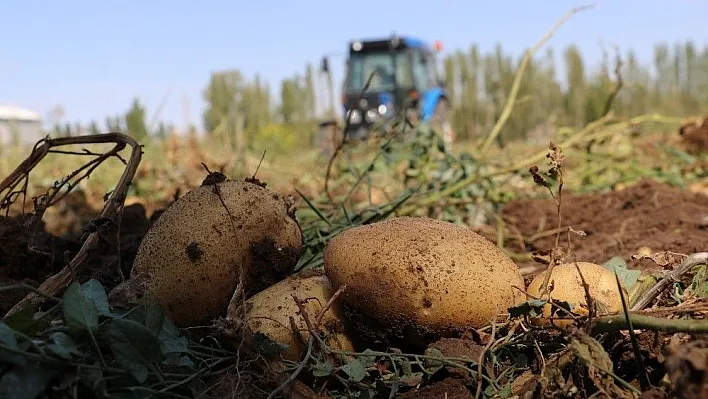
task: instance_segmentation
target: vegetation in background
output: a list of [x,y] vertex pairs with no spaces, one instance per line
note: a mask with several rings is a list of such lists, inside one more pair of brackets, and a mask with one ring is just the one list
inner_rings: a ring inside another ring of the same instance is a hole
[[[612,109],[619,117],[631,117],[655,112],[678,117],[700,114],[708,100],[708,45],[701,48],[691,41],[672,45],[665,43],[655,44],[652,62],[641,63],[634,50],[607,49],[600,63],[589,63],[576,46],[568,46],[559,55],[551,48],[534,58],[526,70],[514,111],[501,134],[501,143],[523,138],[544,144],[557,126],[581,127],[603,114],[607,91],[611,89],[617,56],[621,61],[621,71],[625,84]],[[309,63],[302,74],[297,74],[274,85],[277,96],[273,97],[270,84],[259,76],[249,77],[237,69],[213,72],[203,93],[207,106],[202,118],[205,131],[211,134],[232,136],[229,145],[235,150],[242,148],[259,150],[277,142],[281,146],[314,147],[318,109],[327,109],[330,104],[316,104],[321,75]],[[440,71],[453,98],[453,125],[460,141],[476,140],[485,132],[489,131],[502,112],[521,58],[507,53],[500,44],[487,54],[474,44],[467,50],[458,50],[442,59]],[[142,136],[143,115],[131,114],[136,131],[126,123],[127,115],[107,118],[102,127],[95,121],[85,127],[66,122],[58,124],[54,132],[60,136],[99,131],[128,131],[136,137]],[[172,127],[157,123],[149,129],[154,136],[165,137]],[[558,60],[562,62],[562,74],[559,67]]]

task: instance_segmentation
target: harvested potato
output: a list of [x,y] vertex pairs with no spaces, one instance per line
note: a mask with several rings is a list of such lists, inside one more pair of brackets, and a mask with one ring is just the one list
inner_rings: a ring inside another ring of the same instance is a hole
[[[269,287],[246,300],[246,324],[252,333],[259,332],[267,336],[270,340],[288,345],[288,349],[282,352],[283,358],[294,361],[300,360],[302,351],[306,350],[306,345],[310,335],[307,325],[292,295],[296,295],[301,300],[306,300],[304,307],[312,324],[315,323],[318,314],[331,298],[335,291],[326,276],[320,272],[308,272],[289,277]],[[353,345],[346,333],[345,325],[341,315],[339,300],[335,300],[331,306],[324,315],[320,325],[325,337],[325,341],[331,348],[336,349],[353,351]],[[302,342],[292,329],[289,317],[293,317],[295,325],[302,338]],[[232,314],[228,314],[227,319],[236,320],[239,316]]]
[[[622,304],[614,273],[610,270],[600,265],[588,262],[576,262],[588,287],[590,295],[597,306],[598,314],[614,313],[622,310]],[[589,314],[585,292],[580,275],[576,268],[576,263],[569,263],[553,266],[550,282],[553,288],[550,297],[555,300],[568,302],[572,307],[574,314],[585,315]],[[572,318],[561,310],[556,310],[554,315],[552,315],[553,308],[550,304],[546,304],[543,309],[543,317],[533,319],[534,324],[545,325],[567,326],[573,322]],[[547,270],[535,277],[528,286],[527,292],[534,297],[540,297],[542,285],[547,274]],[[622,284],[622,292],[628,304],[628,294],[626,289]]]
[[163,306],[166,312],[178,326],[202,325],[217,317],[223,317],[239,281],[239,273],[243,273],[245,295],[251,295],[291,274],[302,250],[303,238],[292,201],[284,198],[253,178],[242,181],[217,179],[211,173],[202,185],[181,197],[162,214],[143,239],[137,253],[131,273],[131,280],[141,281],[145,289],[144,300],[157,302]]
[[324,250],[324,266],[326,274],[335,288],[347,283],[344,299],[348,309],[361,314],[366,322],[377,330],[384,330],[395,339],[424,340],[427,333],[446,334],[470,328],[478,328],[490,323],[494,316],[523,301],[524,281],[515,263],[491,242],[464,226],[429,218],[402,217],[347,229],[329,241]]

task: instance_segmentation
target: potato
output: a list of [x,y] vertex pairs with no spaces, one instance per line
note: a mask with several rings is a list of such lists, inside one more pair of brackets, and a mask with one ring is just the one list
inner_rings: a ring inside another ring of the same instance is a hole
[[353,309],[378,330],[384,329],[395,339],[419,339],[423,342],[427,333],[444,335],[471,328],[478,328],[490,323],[494,316],[523,301],[524,281],[515,263],[491,242],[464,226],[429,218],[399,217],[376,223],[351,228],[338,234],[327,243],[324,252],[324,266],[326,274],[335,288],[347,283],[344,299],[348,309]]
[[[622,304],[614,273],[610,270],[600,265],[588,262],[576,262],[588,287],[590,295],[597,306],[598,314],[609,313],[614,313],[622,310]],[[580,315],[588,315],[589,311],[582,282],[574,262],[554,266],[549,282],[553,288],[550,297],[555,300],[567,302],[571,304],[573,312]],[[543,317],[532,319],[536,325],[554,325],[562,327],[573,323],[573,319],[565,312],[556,308],[555,315],[552,315],[553,308],[550,304],[546,304],[543,309]],[[528,286],[527,292],[534,297],[540,297],[542,285],[548,271],[544,271],[535,277]],[[628,304],[628,294],[626,289],[622,284],[622,292]],[[548,293],[543,297],[548,299]]]
[[[287,344],[289,348],[282,352],[283,358],[294,361],[300,360],[302,351],[306,350],[310,335],[307,325],[292,296],[294,294],[301,300],[307,300],[305,307],[311,323],[315,323],[318,314],[331,298],[335,291],[326,276],[320,272],[307,272],[302,274],[291,276],[280,282],[263,290],[246,300],[246,324],[252,333],[260,332],[275,342]],[[341,317],[340,299],[336,299],[323,317],[320,327],[324,334],[326,343],[334,349],[353,351],[353,344],[347,335],[344,321]],[[291,315],[302,338],[302,343],[291,327],[290,320]],[[238,315],[228,314],[227,319],[236,320]]]
[[144,282],[146,300],[157,302],[164,307],[167,314],[179,327],[201,325],[223,316],[239,281],[239,272],[243,271],[245,295],[252,295],[292,273],[303,246],[303,237],[292,202],[267,188],[255,179],[216,181],[209,176],[201,186],[189,192],[172,204],[158,219],[141,242],[131,272],[131,279]]

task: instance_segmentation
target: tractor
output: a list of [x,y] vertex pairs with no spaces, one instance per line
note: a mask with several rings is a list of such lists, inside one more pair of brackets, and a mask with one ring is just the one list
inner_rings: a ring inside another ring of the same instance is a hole
[[[340,132],[349,140],[366,139],[370,135],[372,126],[379,124],[385,125],[404,113],[408,119],[414,122],[427,122],[442,135],[446,142],[452,141],[453,135],[450,120],[450,101],[443,82],[438,75],[435,55],[442,47],[439,41],[432,46],[417,38],[393,35],[387,39],[355,40],[350,42],[347,55],[345,75],[341,90],[345,132]],[[333,137],[339,128],[335,118],[320,122],[321,133],[327,136]],[[330,102],[333,102],[332,80],[328,57],[324,56],[320,70],[328,76]]]

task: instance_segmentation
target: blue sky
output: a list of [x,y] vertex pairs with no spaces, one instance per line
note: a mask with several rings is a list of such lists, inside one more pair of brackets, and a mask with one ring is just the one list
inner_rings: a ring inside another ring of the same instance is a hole
[[[509,51],[518,54],[537,41],[560,16],[573,6],[585,4],[581,1],[503,1],[441,0],[422,2],[393,0],[345,2],[318,0],[193,1],[177,0],[94,0],[18,1],[0,0],[0,102],[34,109],[46,117],[56,104],[64,106],[66,120],[82,122],[97,118],[102,127],[106,115],[124,112],[136,95],[147,105],[150,116],[164,102],[160,118],[182,126],[189,122],[201,125],[201,115],[204,105],[201,94],[211,71],[236,67],[250,76],[259,71],[276,89],[281,78],[303,71],[306,61],[317,63],[324,53],[345,51],[349,39],[385,35],[395,32],[443,42],[446,52],[476,43],[484,50],[499,42]],[[692,0],[653,1],[599,0],[595,8],[575,15],[548,44],[557,49],[576,42],[588,59],[600,60],[600,40],[636,50],[642,60],[650,60],[653,44],[658,41],[672,42],[693,39],[703,46],[706,42],[705,20],[708,15],[708,1]],[[336,85],[341,77],[343,58],[333,59]],[[185,98],[190,113],[185,115]]]

